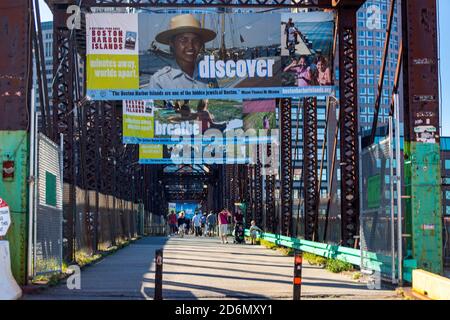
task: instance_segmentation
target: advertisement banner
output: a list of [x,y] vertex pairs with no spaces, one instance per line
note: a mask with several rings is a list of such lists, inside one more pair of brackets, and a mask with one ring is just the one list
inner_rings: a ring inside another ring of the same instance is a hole
[[[331,55],[334,27],[334,13],[315,12],[297,13],[249,13],[160,14],[156,13],[122,14],[88,14],[88,54],[93,55],[89,61],[97,59],[95,63],[88,63],[88,95],[94,100],[148,100],[223,99],[234,100],[313,96],[326,96],[331,93],[334,85],[328,76],[332,66]],[[96,54],[115,54],[120,63],[111,58],[96,58]],[[136,66],[139,67],[139,84],[136,83]],[[122,45],[114,46],[115,41],[123,41]],[[139,61],[134,60],[139,47]],[[127,70],[117,70],[113,68],[119,66]],[[98,76],[103,76],[104,81],[100,82]],[[138,18],[138,30],[135,26]],[[114,39],[109,40],[110,33]],[[114,30],[118,39],[114,38]]]
[[205,144],[221,144],[225,145],[232,144],[255,143],[267,142],[271,130],[276,128],[275,100],[222,100],[216,99],[212,100],[202,99],[200,100],[168,100],[144,101],[125,100],[123,110],[123,143],[138,144]]
[[147,101],[133,100],[123,100],[123,137],[124,143],[131,143],[138,144],[140,139],[150,139],[154,137],[154,104],[152,100]]
[[[198,144],[204,141],[209,143],[213,139],[207,137],[207,131],[214,128],[215,138],[220,139],[225,138],[227,132],[243,128],[242,111],[242,101],[234,100],[203,100],[178,100],[174,101],[166,100],[155,100],[147,109],[153,113],[144,120],[146,124],[141,126],[142,131],[133,131],[134,135],[131,134],[123,136],[123,143],[148,144],[159,144],[190,143]],[[150,120],[152,125],[148,126]],[[126,124],[124,117],[124,127]]]
[[186,144],[170,145],[161,145],[143,144],[139,145],[139,164],[253,164],[252,160],[248,155],[248,145],[227,145],[220,143],[221,144],[199,145],[190,145]]
[[138,16],[135,14],[118,14],[97,13],[93,14],[86,14],[86,25],[87,83],[87,91],[94,90],[131,89],[139,88],[139,50],[138,27]]
[[176,203],[170,203],[169,201],[168,206],[168,213],[177,212],[176,209]]
[[178,216],[180,212],[184,212],[185,216],[185,218],[191,220],[193,217],[197,209],[198,210],[200,208],[200,204],[196,203],[188,202],[189,203],[176,202],[175,205],[175,210]]

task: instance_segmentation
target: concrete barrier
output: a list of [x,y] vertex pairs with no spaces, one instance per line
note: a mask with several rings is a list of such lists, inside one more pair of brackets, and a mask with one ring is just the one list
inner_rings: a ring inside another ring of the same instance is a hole
[[11,270],[11,264],[9,246],[9,241],[0,241],[0,300],[14,300],[18,299],[22,296],[22,292],[20,288],[13,277]]
[[412,283],[413,291],[426,296],[434,300],[450,300],[450,279],[429,272],[422,270],[418,269],[413,271],[412,276]]

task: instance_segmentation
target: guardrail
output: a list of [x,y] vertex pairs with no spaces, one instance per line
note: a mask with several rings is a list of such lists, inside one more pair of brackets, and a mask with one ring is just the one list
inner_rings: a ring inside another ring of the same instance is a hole
[[[349,263],[353,265],[361,267],[361,252],[359,249],[355,249],[342,246],[316,242],[295,238],[267,233],[263,233],[259,238],[284,247],[291,248],[306,252],[327,258],[334,259]],[[391,272],[390,267],[391,257],[369,252],[364,253],[365,267],[377,272],[385,273],[387,274]],[[414,260],[405,260],[403,265],[404,269],[403,278],[405,281],[412,282],[412,272],[416,267]],[[250,236],[249,229],[245,229],[245,236]]]

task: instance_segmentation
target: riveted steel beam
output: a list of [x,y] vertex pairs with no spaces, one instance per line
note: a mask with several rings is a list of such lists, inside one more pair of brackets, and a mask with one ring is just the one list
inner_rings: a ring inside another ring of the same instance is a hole
[[307,240],[316,241],[318,234],[318,219],[319,209],[318,170],[318,148],[317,129],[318,125],[317,118],[317,98],[305,98],[303,101],[303,139],[304,143],[303,152],[303,183],[305,222],[305,239]]
[[358,80],[357,65],[357,39],[356,16],[358,6],[346,6],[338,8],[339,18],[339,45],[340,99],[340,148],[341,170],[341,235],[344,246],[354,247],[355,238],[359,233],[358,220],[359,222],[359,194],[358,187],[359,183],[358,142],[358,95],[357,84]]
[[281,187],[280,193],[281,199],[281,230],[283,235],[290,236],[292,233],[292,187],[293,183],[292,170],[293,165],[292,162],[292,142],[291,125],[292,127],[291,118],[291,99],[280,99],[280,119],[281,141],[280,147],[281,167],[280,181]]

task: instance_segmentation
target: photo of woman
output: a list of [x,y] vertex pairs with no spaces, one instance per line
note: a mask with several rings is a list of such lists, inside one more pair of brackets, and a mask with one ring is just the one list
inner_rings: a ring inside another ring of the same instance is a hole
[[293,59],[292,63],[287,66],[283,71],[284,72],[292,72],[295,74],[296,82],[296,86],[301,87],[311,86],[313,83],[313,76],[311,70],[310,66],[309,68],[308,60],[306,56],[301,56],[298,60],[294,59]]

